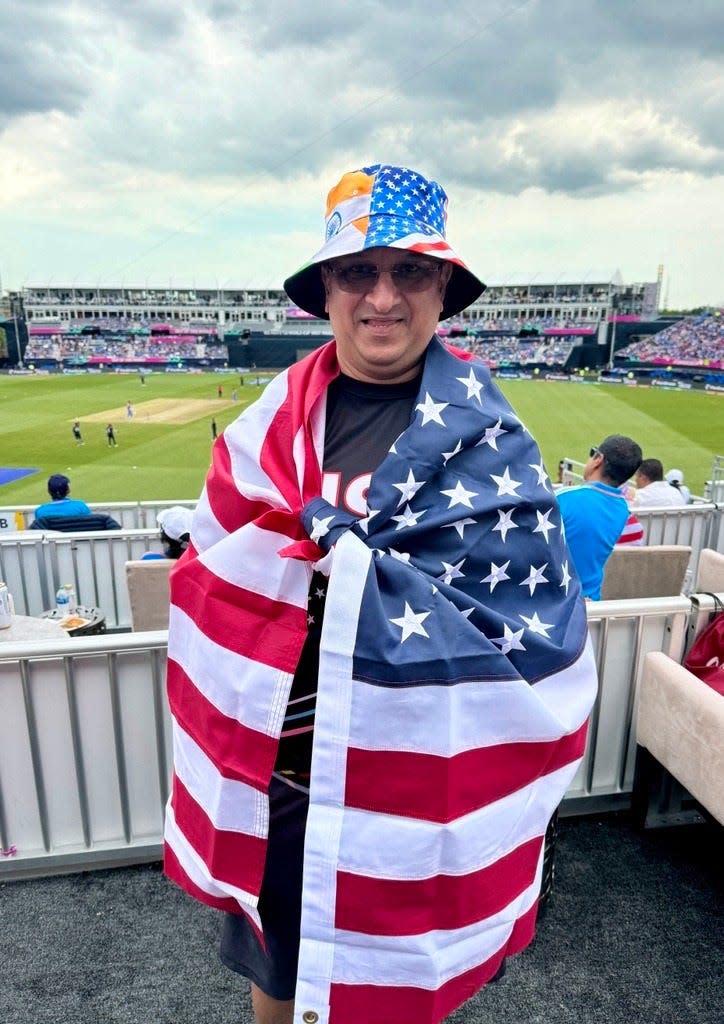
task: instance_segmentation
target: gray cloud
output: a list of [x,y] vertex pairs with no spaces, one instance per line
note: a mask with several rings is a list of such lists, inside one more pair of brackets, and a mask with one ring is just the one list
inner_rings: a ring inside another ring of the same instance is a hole
[[14,117],[54,110],[72,113],[78,111],[83,100],[92,90],[92,78],[88,75],[87,62],[89,48],[81,40],[66,47],[69,38],[73,40],[72,22],[66,12],[50,9],[38,0],[28,0],[28,3],[12,3],[7,7],[0,39],[0,129]]
[[724,45],[724,4],[704,0],[685,6],[671,0],[594,0],[506,3],[449,2],[444,8],[435,0],[361,0],[356,6],[309,0],[302,6],[278,0],[261,3],[230,0],[191,0],[181,7],[166,0],[80,1],[66,14],[51,13],[38,1],[18,7],[24,46],[0,45],[0,115],[8,122],[27,113],[57,110],[70,114],[72,138],[87,156],[86,175],[104,163],[200,178],[291,177],[357,153],[413,163],[438,163],[443,178],[513,195],[529,187],[575,195],[599,195],[629,190],[650,173],[674,170],[708,176],[724,172],[724,108],[718,58]]
[[91,7],[92,11],[101,16],[105,14],[105,30],[109,35],[108,43],[119,43],[119,37],[127,36],[141,49],[153,49],[170,44],[181,35],[186,24],[188,12],[194,10],[194,2],[187,4],[172,3],[167,0],[125,0],[121,3],[116,0],[95,0]]

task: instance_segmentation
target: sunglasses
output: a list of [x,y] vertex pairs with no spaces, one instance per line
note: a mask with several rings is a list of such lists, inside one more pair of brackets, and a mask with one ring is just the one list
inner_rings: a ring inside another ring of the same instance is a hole
[[591,447],[589,453],[589,457],[593,457],[594,455],[601,454],[605,459],[605,454],[597,447]]
[[389,273],[395,286],[399,291],[411,293],[421,292],[427,289],[437,277],[443,265],[443,261],[429,262],[413,260],[397,263],[387,271],[370,262],[361,262],[342,264],[326,264],[328,271],[334,275],[341,289],[348,292],[362,294],[372,291],[376,286],[381,273]]

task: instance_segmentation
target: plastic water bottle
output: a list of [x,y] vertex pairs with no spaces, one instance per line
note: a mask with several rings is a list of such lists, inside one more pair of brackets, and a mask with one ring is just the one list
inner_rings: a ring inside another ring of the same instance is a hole
[[68,612],[73,615],[77,609],[77,600],[74,585],[72,584],[65,584],[64,587],[68,595]]
[[13,605],[12,598],[5,583],[0,580],[0,629],[8,628],[12,625],[13,617]]
[[70,612],[70,593],[64,584],[58,590],[56,594],[56,613],[62,618],[66,617]]

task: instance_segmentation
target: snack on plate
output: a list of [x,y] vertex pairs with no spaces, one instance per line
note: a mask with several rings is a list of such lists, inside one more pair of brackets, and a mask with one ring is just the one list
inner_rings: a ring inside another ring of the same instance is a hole
[[61,627],[67,630],[76,629],[86,625],[90,622],[90,620],[77,616],[69,616],[60,621]]

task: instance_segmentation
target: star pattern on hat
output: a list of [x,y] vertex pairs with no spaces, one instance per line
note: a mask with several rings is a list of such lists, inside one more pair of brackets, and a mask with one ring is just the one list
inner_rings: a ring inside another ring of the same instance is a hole
[[[376,173],[370,201],[370,221],[364,247],[390,245],[406,234],[439,234],[444,238],[447,201],[447,195],[438,183],[426,180],[416,172],[408,169],[377,165],[363,170],[367,173]],[[386,223],[386,216],[396,219],[392,226]]]

